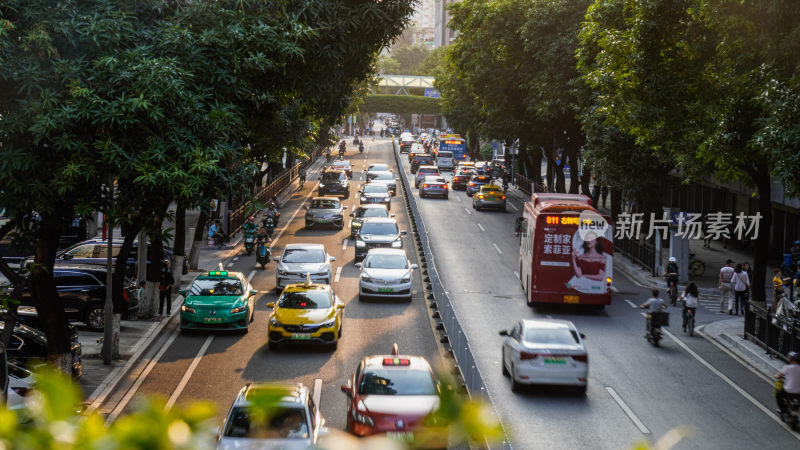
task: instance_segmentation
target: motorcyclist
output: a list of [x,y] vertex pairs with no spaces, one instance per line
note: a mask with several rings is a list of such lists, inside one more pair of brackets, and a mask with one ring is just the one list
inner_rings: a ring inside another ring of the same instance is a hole
[[330,148],[326,148],[325,153],[327,163],[331,161],[331,150]]
[[363,142],[359,142],[359,153],[363,153],[364,149],[364,145]]
[[250,233],[255,233],[257,227],[255,222],[255,218],[253,216],[249,216],[248,220],[243,226],[243,231],[245,234]]
[[651,330],[651,321],[653,314],[657,313],[663,310],[667,309],[667,307],[662,299],[658,298],[660,293],[658,289],[653,289],[651,292],[653,296],[640,306],[641,309],[648,309],[649,314],[647,315],[646,329],[649,333]]
[[299,180],[299,184],[301,188],[304,184],[306,180],[306,171],[304,167],[301,167],[298,172]]
[[272,235],[273,235],[275,226],[275,222],[273,218],[269,216],[265,218],[264,223],[264,229],[268,239],[271,239]]
[[277,223],[279,213],[278,209],[275,203],[271,202],[268,208],[265,212],[265,227],[266,225],[266,221],[267,219],[271,219],[274,227]]
[[800,356],[799,352],[791,351],[788,356],[790,363],[781,369],[775,376],[776,379],[783,380],[783,386],[776,394],[776,399],[781,415],[786,414],[787,402],[791,399],[796,399],[800,400]]
[[696,310],[699,296],[698,289],[695,283],[689,283],[680,298],[683,303],[682,316],[682,327],[684,332],[687,331],[687,318],[689,311],[696,314]]
[[258,228],[258,235],[257,233],[256,239],[259,244],[263,242],[262,241],[267,243],[271,241],[271,239],[264,225]]
[[344,155],[346,150],[346,142],[343,140],[342,140],[339,145],[339,153],[340,155]]

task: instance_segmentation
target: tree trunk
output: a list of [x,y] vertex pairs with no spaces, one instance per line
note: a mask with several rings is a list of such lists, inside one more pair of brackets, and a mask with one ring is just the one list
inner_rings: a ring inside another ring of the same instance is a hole
[[188,259],[189,259],[189,268],[192,270],[197,270],[199,258],[200,248],[205,242],[207,235],[205,228],[207,217],[205,213],[202,210],[198,216],[191,247]]
[[63,303],[54,299],[59,298],[52,273],[60,235],[58,217],[48,216],[43,216],[41,222],[35,257],[35,265],[30,274],[30,289],[34,304],[47,339],[48,362],[54,367],[68,374],[71,372],[70,335]]
[[[142,227],[143,221],[139,219],[130,224],[124,224],[121,226],[123,237],[123,242],[116,259],[113,276],[112,292],[113,310],[114,314],[125,314],[129,305],[123,298],[124,280],[127,274],[127,264],[133,249],[133,243]],[[146,245],[146,242],[140,242],[139,245]]]
[[758,192],[758,210],[762,217],[759,227],[759,232],[753,252],[753,280],[751,280],[751,289],[753,301],[764,303],[766,299],[767,260],[770,246],[772,214],[771,191],[771,181],[769,169],[765,164],[760,164],[756,169],[756,173],[754,179]]
[[147,272],[145,292],[144,297],[140,303],[139,314],[141,318],[150,318],[155,315],[158,307],[159,295],[159,288],[161,274],[163,254],[163,245],[161,227],[161,218],[157,219],[158,227],[149,234],[151,249],[150,263]]
[[555,163],[554,155],[555,151],[554,146],[551,146],[549,150],[545,152],[546,162],[547,166],[546,171],[546,177],[547,185],[546,187],[548,192],[555,192],[554,186],[555,168],[554,169]]
[[622,201],[621,191],[617,188],[611,188],[610,191],[611,215],[612,221],[615,221],[619,216],[622,210]]
[[[591,196],[592,194],[590,187],[591,177],[591,170],[587,167],[584,166],[583,171],[580,178],[581,192],[584,195]],[[597,197],[599,198],[600,186],[598,186],[598,193]],[[597,199],[595,199],[595,207],[598,207]]]
[[173,293],[180,289],[185,256],[186,227],[185,220],[185,213],[186,209],[185,205],[179,202],[176,207],[175,218],[175,230],[173,246],[173,253],[172,270],[175,281],[173,288]]
[[570,181],[569,194],[579,194],[579,189],[580,180],[577,175],[578,171],[578,160],[577,156],[578,152],[576,148],[572,145],[568,145],[569,149],[567,154],[564,155],[569,157],[570,173]]

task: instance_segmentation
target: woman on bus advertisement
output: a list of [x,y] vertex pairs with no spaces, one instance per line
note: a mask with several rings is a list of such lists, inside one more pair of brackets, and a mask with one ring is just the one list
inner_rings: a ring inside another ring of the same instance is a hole
[[607,227],[603,236],[598,236],[597,232],[591,231],[577,230],[572,237],[571,267],[575,273],[565,286],[579,292],[589,294],[603,294],[607,292],[609,285],[606,280],[613,272],[613,256],[603,250],[610,249],[612,244],[611,228]]

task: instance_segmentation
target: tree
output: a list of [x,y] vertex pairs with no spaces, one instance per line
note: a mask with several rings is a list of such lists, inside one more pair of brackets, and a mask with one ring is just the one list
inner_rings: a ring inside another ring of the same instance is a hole
[[405,45],[396,47],[392,51],[391,56],[398,64],[397,75],[421,75],[420,70],[423,63],[432,51],[423,45]]

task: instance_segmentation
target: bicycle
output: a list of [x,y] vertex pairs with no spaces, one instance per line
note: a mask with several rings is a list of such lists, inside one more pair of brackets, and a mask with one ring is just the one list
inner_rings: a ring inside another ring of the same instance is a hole
[[705,264],[697,258],[695,253],[690,253],[689,271],[692,276],[699,277],[703,275],[705,270]]
[[695,310],[691,309],[686,309],[685,316],[684,332],[686,332],[689,336],[693,336],[695,325]]
[[668,280],[668,291],[671,301],[671,305],[675,307],[678,297],[677,282],[672,282]]

